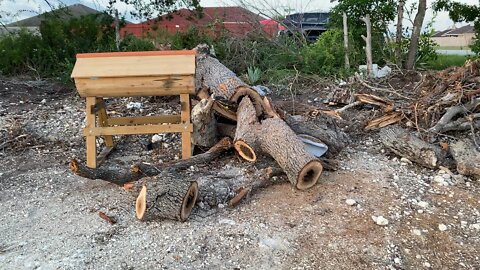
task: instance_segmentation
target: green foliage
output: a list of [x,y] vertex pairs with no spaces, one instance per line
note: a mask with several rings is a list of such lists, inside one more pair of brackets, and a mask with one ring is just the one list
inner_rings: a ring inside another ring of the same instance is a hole
[[459,55],[439,55],[434,59],[432,59],[427,62],[425,66],[427,68],[437,70],[442,70],[450,67],[459,66],[463,66],[466,60],[469,59],[469,56]]
[[456,22],[473,22],[476,34],[472,45],[471,46],[472,51],[479,55],[480,55],[480,5],[473,5],[465,4],[448,0],[438,0],[433,4],[433,8],[436,12],[441,11],[448,11],[451,19]]
[[151,18],[174,11],[178,10],[179,8],[184,7],[194,9],[201,17],[202,8],[199,0],[188,0],[184,1],[172,0],[109,0],[107,8],[113,11],[115,3],[121,3],[132,7],[131,15],[138,18],[143,19],[147,19]]
[[261,76],[261,71],[258,67],[254,67],[250,66],[252,67],[248,67],[247,72],[247,77],[248,83],[252,85],[257,83],[260,80]]
[[302,70],[308,73],[327,75],[332,75],[337,74],[341,71],[345,71],[344,68],[345,63],[344,60],[343,31],[336,29],[325,31],[314,44],[308,45],[303,49],[304,64]]
[[212,39],[205,33],[201,32],[198,28],[194,27],[190,27],[187,31],[183,32],[177,32],[170,38],[170,42],[172,49],[180,50],[181,49],[192,49],[199,44],[204,43],[211,43]]
[[120,50],[123,51],[152,51],[157,49],[152,41],[153,40],[145,39],[139,39],[132,35],[126,35],[120,44]]

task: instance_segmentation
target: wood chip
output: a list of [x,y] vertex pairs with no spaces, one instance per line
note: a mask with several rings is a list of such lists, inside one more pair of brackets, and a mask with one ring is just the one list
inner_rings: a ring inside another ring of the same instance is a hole
[[103,212],[100,211],[99,214],[99,216],[110,224],[112,225],[116,223],[116,222],[113,218],[108,216]]

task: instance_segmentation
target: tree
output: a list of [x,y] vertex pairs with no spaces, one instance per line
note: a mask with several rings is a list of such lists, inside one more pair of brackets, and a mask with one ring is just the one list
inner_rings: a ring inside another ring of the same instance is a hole
[[118,3],[123,3],[129,6],[133,7],[133,11],[130,12],[132,16],[142,19],[147,19],[151,18],[158,17],[163,14],[175,11],[182,7],[191,8],[195,9],[200,16],[202,9],[200,5],[200,0],[180,0],[182,1],[174,0],[109,0],[107,8],[109,10],[115,10],[114,5]]
[[397,66],[400,67],[402,66],[402,50],[403,30],[403,24],[404,12],[405,0],[400,0],[399,2],[398,0],[397,13],[396,36],[396,40],[395,55]]
[[474,22],[474,26],[476,34],[475,39],[471,46],[471,48],[476,54],[480,54],[480,6],[476,5],[462,4],[463,3],[453,2],[449,0],[438,0],[433,4],[433,8],[435,12],[442,11],[449,11],[449,17],[455,22]]
[[427,6],[426,5],[426,0],[419,0],[418,11],[415,18],[412,31],[411,40],[409,48],[408,55],[406,63],[405,68],[409,70],[413,69],[415,64],[417,55],[420,37],[422,27],[425,16]]

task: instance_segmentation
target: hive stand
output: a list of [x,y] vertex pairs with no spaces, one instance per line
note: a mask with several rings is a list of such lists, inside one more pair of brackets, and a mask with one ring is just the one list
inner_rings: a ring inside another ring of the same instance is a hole
[[[188,159],[191,155],[191,134],[194,128],[190,122],[190,94],[194,94],[195,55],[194,51],[183,50],[178,51],[131,52],[115,53],[99,53],[77,54],[77,60],[71,76],[75,81],[76,87],[79,95],[86,98],[86,125],[82,132],[86,138],[86,158],[88,167],[95,168],[103,161],[114,147],[113,135],[151,134],[176,132],[181,133],[182,141],[182,159]],[[108,117],[106,105],[104,101],[104,97],[158,96],[171,96],[180,95],[181,115],[136,116],[132,117]],[[102,136],[106,146],[97,157],[96,137]]]

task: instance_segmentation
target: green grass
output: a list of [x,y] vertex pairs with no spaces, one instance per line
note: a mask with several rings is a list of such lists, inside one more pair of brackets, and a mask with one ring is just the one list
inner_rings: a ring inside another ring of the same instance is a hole
[[469,59],[473,57],[471,56],[455,55],[438,55],[437,59],[427,62],[426,67],[430,69],[437,70],[441,70],[454,66],[462,66],[468,58]]

